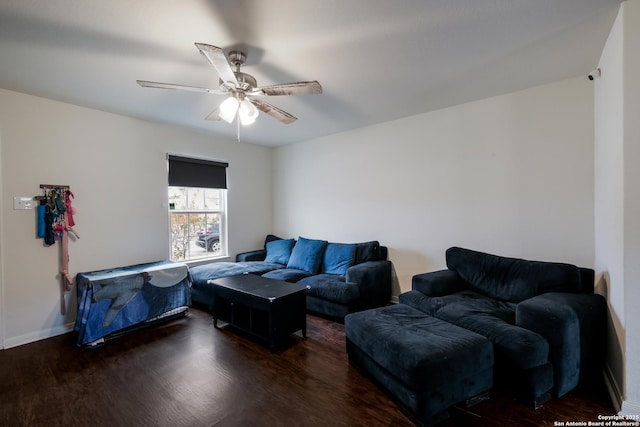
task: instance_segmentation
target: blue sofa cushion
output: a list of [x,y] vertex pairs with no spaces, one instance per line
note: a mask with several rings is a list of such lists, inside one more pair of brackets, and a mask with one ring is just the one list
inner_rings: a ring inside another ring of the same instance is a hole
[[266,243],[266,255],[265,262],[276,263],[287,265],[289,261],[291,255],[292,249],[295,243],[293,239],[282,239],[278,240],[274,240]]
[[294,247],[287,265],[287,268],[302,270],[312,274],[317,274],[321,266],[323,259],[325,250],[327,246],[328,242],[323,240],[314,240],[300,237]]
[[360,297],[360,292],[358,284],[354,283],[346,282],[344,276],[329,274],[318,274],[318,275],[307,277],[299,281],[298,284],[307,287],[307,295],[317,297],[342,304],[349,304],[357,301]]
[[356,244],[328,243],[324,254],[321,272],[324,273],[338,275],[345,275],[348,268],[354,265],[356,253]]
[[424,305],[435,317],[477,333],[486,337],[494,344],[497,358],[508,361],[511,365],[521,369],[529,369],[546,363],[549,355],[549,346],[547,340],[540,335],[530,330],[515,325],[515,316],[516,304],[485,297],[472,291],[463,291],[446,296],[427,298],[429,305]]
[[240,274],[244,274],[248,273],[260,275],[273,270],[279,269],[283,269],[284,265],[277,263],[270,263],[259,261],[251,261],[247,262],[222,262],[210,263],[192,267],[189,269],[194,285],[199,285],[206,286],[208,280]]
[[271,271],[262,275],[263,277],[272,279],[285,281],[295,283],[306,277],[311,276],[311,273],[302,270],[289,268],[283,268],[285,269],[275,270]]
[[215,262],[192,267],[189,270],[193,281],[192,290],[191,288],[193,302],[206,305],[210,307],[213,302],[213,286],[207,282],[210,280],[240,274],[252,274],[261,275],[270,271],[280,269],[284,269],[285,265],[277,263],[269,263],[261,261],[246,261],[242,262]]
[[453,246],[446,251],[446,262],[448,268],[457,272],[462,279],[466,281],[473,290],[493,298],[516,303],[546,292],[580,292],[581,288],[580,277],[580,271],[577,266],[561,263],[534,261],[493,255]]
[[279,237],[271,234],[269,234],[265,237],[264,248],[266,251],[266,246],[269,242],[277,240],[281,240],[282,238]]

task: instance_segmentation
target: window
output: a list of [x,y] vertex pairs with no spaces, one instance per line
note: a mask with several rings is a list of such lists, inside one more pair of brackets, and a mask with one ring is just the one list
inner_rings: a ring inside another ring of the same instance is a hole
[[189,260],[224,255],[223,246],[224,240],[222,236],[225,214],[225,190],[204,188],[182,187],[169,186],[170,225],[171,251],[171,259],[175,261]]
[[169,212],[170,248],[170,258],[175,261],[185,261],[226,255],[226,168],[229,164],[198,159],[193,159],[169,155],[169,185],[168,190]]

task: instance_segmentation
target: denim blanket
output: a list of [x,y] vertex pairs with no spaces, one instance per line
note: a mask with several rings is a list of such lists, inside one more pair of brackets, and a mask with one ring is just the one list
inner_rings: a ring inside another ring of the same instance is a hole
[[145,322],[149,322],[165,316],[183,311],[191,304],[191,278],[187,264],[166,261],[151,263],[78,274],[76,278],[78,301],[78,311],[74,329],[78,334],[77,345],[81,347],[90,346],[103,342],[104,338]]

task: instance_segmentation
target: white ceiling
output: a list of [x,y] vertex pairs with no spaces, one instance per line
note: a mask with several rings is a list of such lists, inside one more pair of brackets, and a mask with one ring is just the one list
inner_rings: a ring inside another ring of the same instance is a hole
[[203,120],[224,99],[217,95],[138,87],[136,79],[218,88],[218,76],[193,44],[197,41],[221,47],[227,52],[241,46],[249,55],[243,71],[253,75],[261,86],[305,80],[318,80],[324,88],[324,94],[274,97],[265,100],[299,118],[287,126],[262,113],[255,124],[241,129],[242,141],[267,146],[282,145],[417,114],[584,74],[595,68],[621,0],[207,0],[0,0],[0,87],[111,112],[195,129],[229,139],[235,139],[236,125]]

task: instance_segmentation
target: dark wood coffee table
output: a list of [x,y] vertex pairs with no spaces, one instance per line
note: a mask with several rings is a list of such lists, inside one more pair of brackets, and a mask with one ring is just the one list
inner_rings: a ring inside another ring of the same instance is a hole
[[250,274],[242,274],[223,278],[214,279],[207,282],[213,285],[214,296],[213,313],[213,321],[215,328],[220,320],[251,335],[267,342],[271,351],[275,351],[278,347],[287,337],[300,329],[304,339],[306,335],[306,289],[300,285]]

